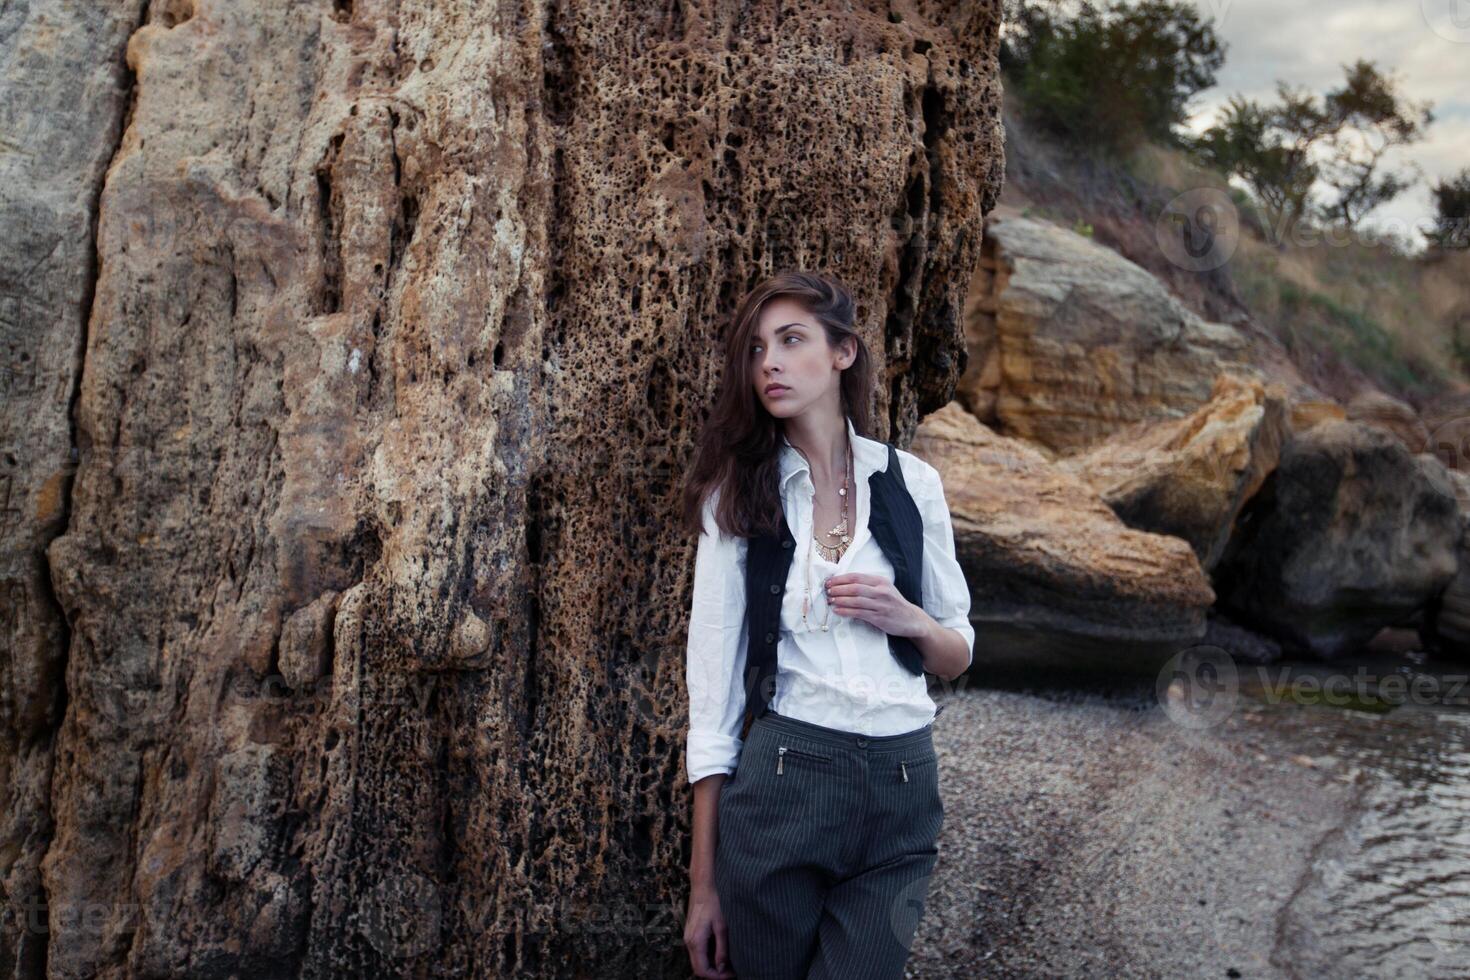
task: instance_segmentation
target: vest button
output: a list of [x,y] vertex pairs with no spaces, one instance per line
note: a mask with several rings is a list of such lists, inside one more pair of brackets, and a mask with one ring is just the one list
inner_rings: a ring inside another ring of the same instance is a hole
[[772,583],[770,586],[770,591],[772,595],[781,593],[781,587],[779,583]]
[[783,549],[791,549],[793,546],[793,542],[790,540],[783,540],[781,544]]
[[766,632],[764,639],[767,644],[773,643],[775,639],[775,634],[772,632]]

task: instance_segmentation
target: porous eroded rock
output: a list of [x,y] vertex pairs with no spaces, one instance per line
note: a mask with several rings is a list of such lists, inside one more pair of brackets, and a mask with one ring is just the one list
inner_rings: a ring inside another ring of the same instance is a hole
[[911,449],[939,470],[952,515],[957,553],[972,594],[971,617],[976,627],[975,668],[1064,666],[1106,670],[1156,668],[1177,650],[1203,637],[1206,614],[1215,597],[1195,554],[1184,539],[1129,529],[1087,484],[1020,441],[998,436],[954,402],[922,421]]
[[1013,217],[989,223],[975,291],[994,298],[973,300],[967,331],[971,362],[956,396],[973,412],[1006,435],[1028,439],[1060,454],[1084,448],[1135,421],[1176,417],[1189,413],[1209,398],[1214,377],[1225,368],[1265,379],[1249,362],[1250,344],[1233,326],[1205,321],[1190,311],[1150,273],[1111,250],[1069,230],[1042,221]]
[[1285,393],[1280,387],[1226,373],[1217,378],[1209,402],[1183,419],[1138,423],[1114,434],[1090,450],[1058,460],[1057,466],[1090,485],[1128,526],[1182,538],[1190,543],[1206,571],[1213,569],[1229,538],[1236,516],[1275,466],[1287,431]]
[[490,4],[456,0],[153,0],[102,4],[33,0],[0,5],[3,335],[30,395],[7,400],[7,584],[20,597],[8,622],[6,899],[19,916],[44,881],[46,930],[6,927],[0,969],[61,977],[663,974],[688,968],[679,925],[687,895],[689,799],[681,750],[686,722],[682,656],[694,544],[674,529],[678,478],[718,380],[721,333],[739,295],[765,275],[792,266],[832,270],[855,289],[860,325],[876,356],[882,436],[905,441],[921,415],[945,403],[965,362],[960,306],[1002,172],[996,51],[1000,0],[862,7],[845,4]]
[[1294,436],[1284,447],[1277,467],[1242,513],[1214,576],[1222,607],[1240,621],[1277,636],[1290,651],[1329,660],[1357,651],[1379,630],[1426,606],[1449,582],[1456,570],[1461,521],[1458,503],[1444,468],[1429,454],[1411,455],[1395,437],[1375,426],[1327,419]]

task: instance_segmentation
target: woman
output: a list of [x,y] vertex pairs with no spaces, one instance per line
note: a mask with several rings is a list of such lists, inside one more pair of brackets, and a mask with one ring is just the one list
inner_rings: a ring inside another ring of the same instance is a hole
[[828,276],[789,272],[762,282],[742,300],[732,325],[720,393],[685,487],[684,522],[698,537],[687,658],[690,711],[686,764],[694,795],[691,889],[684,939],[697,977],[901,977],[936,856],[943,815],[930,725],[936,713],[923,672],[952,681],[970,666],[974,634],[968,620],[969,592],[955,557],[950,518],[937,470],[917,457],[865,437],[872,371],[847,288]]

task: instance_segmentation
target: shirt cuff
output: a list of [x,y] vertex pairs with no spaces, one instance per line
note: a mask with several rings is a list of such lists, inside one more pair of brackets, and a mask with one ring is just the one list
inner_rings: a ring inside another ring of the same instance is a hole
[[688,779],[691,784],[709,775],[720,773],[730,773],[736,768],[743,742],[741,738],[715,733],[690,731],[687,743],[686,756]]
[[941,626],[958,631],[966,640],[970,658],[965,668],[967,671],[973,662],[975,631],[967,616],[956,616],[936,620]]

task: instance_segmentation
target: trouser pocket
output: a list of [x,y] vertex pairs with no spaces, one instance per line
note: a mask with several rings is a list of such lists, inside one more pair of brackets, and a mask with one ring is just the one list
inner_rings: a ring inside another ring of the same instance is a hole
[[906,798],[906,807],[918,814],[929,815],[932,835],[936,837],[943,822],[944,809],[939,786],[939,775],[937,755],[929,750],[915,757],[905,757],[898,760],[893,777],[900,783],[899,789]]
[[778,742],[777,749],[777,760],[775,772],[778,776],[786,774],[786,761],[789,757],[795,763],[807,764],[823,767],[829,766],[833,758],[832,754],[799,745],[789,744],[785,742]]

